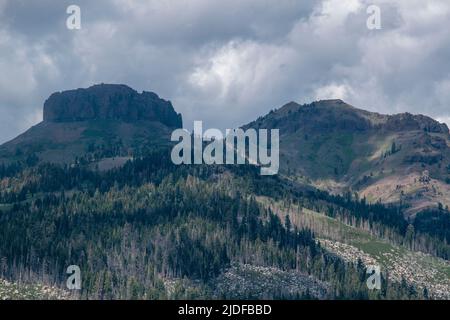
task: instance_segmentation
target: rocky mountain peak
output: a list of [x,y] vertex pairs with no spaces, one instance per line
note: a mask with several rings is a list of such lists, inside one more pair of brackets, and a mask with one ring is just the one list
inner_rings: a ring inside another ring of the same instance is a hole
[[169,127],[182,127],[182,121],[181,114],[176,113],[170,101],[163,100],[156,94],[152,92],[145,92],[139,93],[135,90],[125,85],[115,84],[98,84],[85,89],[79,89],[53,93],[46,101],[44,105],[44,122],[70,122],[92,120],[120,120],[126,122],[134,122],[140,120],[155,121],[160,122]]
[[290,102],[260,118],[260,120],[247,126],[262,126],[283,128],[285,133],[302,128],[308,131],[321,132],[327,130],[344,130],[352,132],[354,131],[381,130],[385,132],[419,131],[443,134],[449,135],[449,130],[446,124],[437,121],[425,115],[414,115],[409,113],[393,114],[394,115],[381,114],[356,108],[339,99],[328,99],[301,105],[295,102]]

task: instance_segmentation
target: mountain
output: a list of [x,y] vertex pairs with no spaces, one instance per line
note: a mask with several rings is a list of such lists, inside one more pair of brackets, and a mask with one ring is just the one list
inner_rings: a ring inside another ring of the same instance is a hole
[[336,193],[355,192],[371,202],[395,203],[402,202],[409,205],[408,214],[412,215],[428,207],[437,207],[439,202],[444,205],[450,205],[450,149],[449,130],[447,126],[423,115],[413,115],[408,113],[389,115],[378,114],[355,108],[340,100],[325,100],[303,105],[291,102],[245,126],[242,128],[278,128],[280,132],[280,171],[291,179],[316,186],[321,189]]
[[[450,205],[450,140],[448,127],[426,116],[408,114],[384,115],[355,108],[340,100],[325,100],[303,105],[291,102],[242,128],[278,128],[280,132],[280,173],[299,184],[309,185],[337,194],[354,193],[370,202],[402,203],[408,206],[407,215],[414,216],[417,212],[430,208]],[[87,88],[54,93],[44,103],[43,121],[16,138],[0,147],[0,162],[11,163],[22,161],[33,164],[39,162],[68,163],[82,162],[104,169],[121,165],[133,157],[161,146],[169,146],[170,134],[175,128],[182,128],[182,117],[174,109],[171,103],[150,92],[139,93],[125,85],[101,84]]]
[[[388,189],[380,183],[386,179],[404,179],[413,174],[420,175],[418,183],[431,189],[443,183],[448,149],[448,128],[429,118],[407,114],[390,116],[376,114],[354,108],[338,100],[316,102],[310,105],[289,104],[251,123],[246,127],[279,128],[281,139],[281,174],[263,177],[256,165],[176,165],[171,161],[169,135],[172,129],[181,127],[181,117],[168,102],[151,93],[139,93],[124,85],[99,85],[88,88],[53,94],[44,104],[44,121],[1,147],[0,188],[0,299],[375,299],[450,299],[450,212],[442,206],[432,210],[420,210],[414,219],[405,218],[406,211],[419,210],[411,200],[408,206],[388,198],[389,204],[375,203],[370,197],[373,188]],[[382,290],[368,290],[367,281],[367,265],[380,265]],[[67,289],[67,266],[78,266],[81,273],[81,290],[75,292]],[[415,188],[410,192],[423,202],[427,193]],[[446,200],[440,190],[429,202]],[[359,199],[347,191],[359,192]]]
[[30,161],[65,163],[73,163],[76,158],[86,157],[90,161],[112,155],[125,157],[141,152],[143,148],[153,148],[158,145],[167,145],[173,129],[182,127],[182,119],[181,114],[176,113],[170,101],[163,100],[154,93],[146,92],[139,93],[126,85],[100,84],[87,88],[54,93],[44,103],[43,121],[11,141],[4,144],[0,147],[0,162],[8,163],[29,158]]

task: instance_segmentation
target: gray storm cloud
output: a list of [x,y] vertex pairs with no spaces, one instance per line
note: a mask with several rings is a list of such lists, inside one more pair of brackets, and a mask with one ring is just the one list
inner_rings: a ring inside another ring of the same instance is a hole
[[[6,141],[41,120],[43,101],[53,92],[100,83],[125,83],[138,90],[151,90],[172,101],[177,111],[182,113],[188,127],[196,120],[202,120],[207,127],[228,128],[246,123],[289,101],[307,102],[324,98],[341,98],[358,107],[385,113],[409,112],[426,114],[443,121],[450,121],[450,39],[447,35],[450,25],[450,3],[446,0],[397,0],[393,1],[345,0],[302,1],[288,0],[237,0],[225,1],[213,0],[131,1],[121,0],[105,1],[48,1],[0,0],[0,142]],[[82,14],[82,30],[66,29],[66,8],[71,4],[79,4]],[[382,30],[370,30],[366,28],[367,8],[371,3],[381,7]]]

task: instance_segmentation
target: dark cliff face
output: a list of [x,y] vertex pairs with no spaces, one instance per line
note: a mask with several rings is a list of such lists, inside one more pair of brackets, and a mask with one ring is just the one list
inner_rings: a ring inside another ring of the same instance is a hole
[[150,92],[144,92],[140,93],[124,85],[102,84],[90,87],[86,89],[80,89],[54,93],[48,98],[44,105],[44,113],[43,117],[45,122],[68,122],[100,119],[104,119],[120,120],[126,122],[134,122],[140,120],[155,121],[160,122],[169,127],[178,128],[182,127],[182,121],[181,114],[176,113],[170,101],[163,100],[154,93]]

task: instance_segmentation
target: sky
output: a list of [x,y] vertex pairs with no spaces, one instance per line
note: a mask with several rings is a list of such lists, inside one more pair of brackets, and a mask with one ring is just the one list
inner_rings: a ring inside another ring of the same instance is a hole
[[[194,120],[202,120],[205,128],[235,128],[289,102],[308,103],[316,100],[339,98],[359,108],[389,114],[404,112],[424,114],[450,124],[450,0],[260,0],[69,0],[0,0],[0,142],[5,142],[42,120],[43,103],[53,92],[86,87],[99,83],[122,83],[140,91],[151,91],[172,102],[176,110],[182,113],[185,127],[191,128]],[[66,27],[67,7],[74,4],[81,8],[81,30],[71,30]],[[381,29],[369,29],[367,8],[374,4],[380,8]]]

